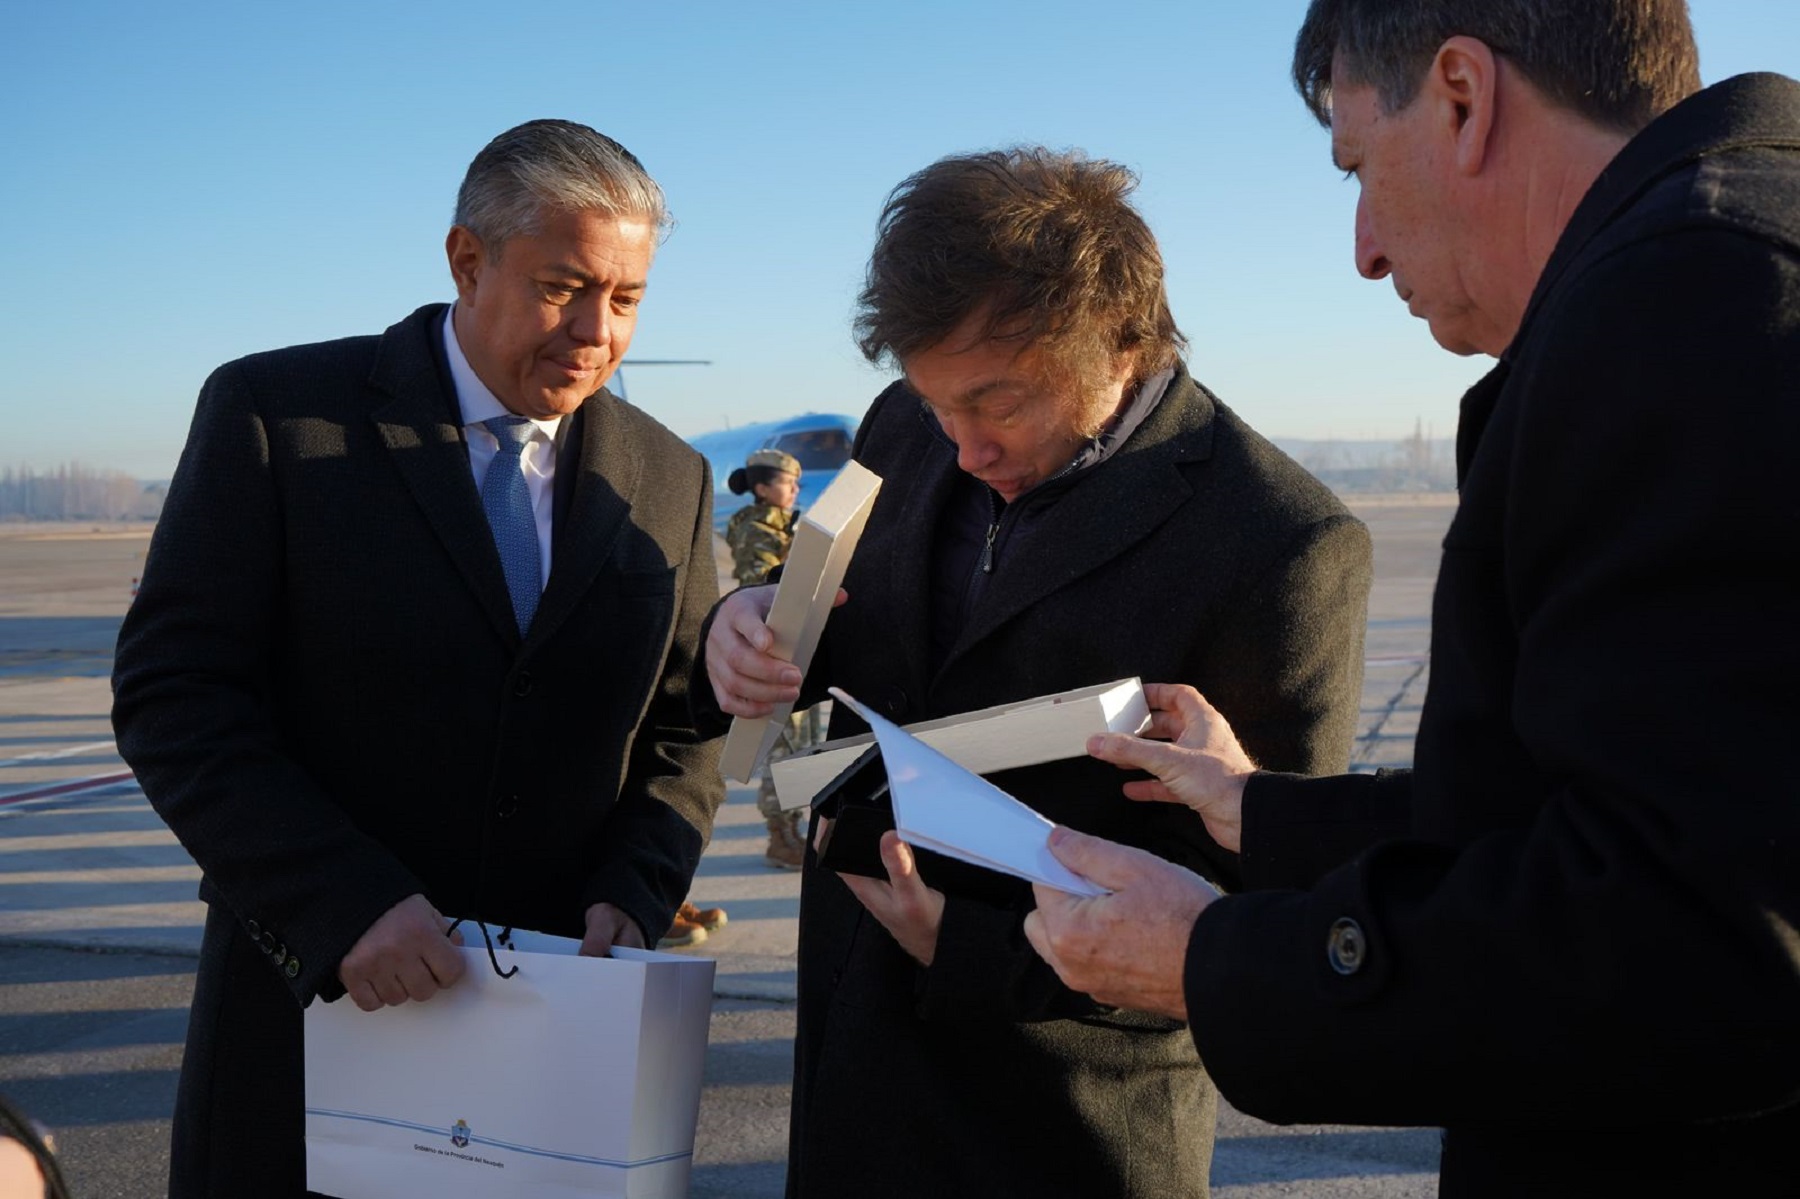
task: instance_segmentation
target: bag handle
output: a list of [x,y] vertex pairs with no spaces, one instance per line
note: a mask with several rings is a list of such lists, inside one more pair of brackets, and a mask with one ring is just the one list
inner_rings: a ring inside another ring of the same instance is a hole
[[[492,968],[497,976],[503,979],[509,979],[518,973],[520,968],[516,964],[505,970],[500,969],[494,947],[494,939],[484,921],[473,921],[482,933]],[[499,934],[498,939],[502,947],[512,949],[511,941],[512,925],[506,925]],[[466,918],[457,918],[446,931],[446,935],[465,922]]]

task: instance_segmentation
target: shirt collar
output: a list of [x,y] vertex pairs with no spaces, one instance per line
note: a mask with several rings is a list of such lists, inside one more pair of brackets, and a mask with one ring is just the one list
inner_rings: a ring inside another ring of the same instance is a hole
[[[495,417],[513,415],[493,394],[476,374],[461,348],[454,327],[455,305],[446,312],[444,323],[444,345],[464,427],[483,423]],[[545,420],[526,418],[547,438],[554,441],[562,416]]]

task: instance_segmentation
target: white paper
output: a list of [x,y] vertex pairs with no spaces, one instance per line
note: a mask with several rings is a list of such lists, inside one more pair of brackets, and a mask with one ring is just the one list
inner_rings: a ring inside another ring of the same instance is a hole
[[876,738],[887,777],[899,836],[910,845],[1076,895],[1099,896],[1109,892],[1066,868],[1050,851],[1048,840],[1054,824],[1019,801],[865,707],[835,687],[830,693],[867,720]]

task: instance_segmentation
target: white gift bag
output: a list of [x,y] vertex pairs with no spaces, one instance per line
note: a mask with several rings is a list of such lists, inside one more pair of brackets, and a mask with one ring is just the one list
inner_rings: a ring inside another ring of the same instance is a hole
[[515,931],[510,949],[495,945],[495,963],[516,975],[500,978],[474,924],[465,924],[467,971],[458,984],[427,1001],[363,1012],[347,999],[310,1005],[305,1014],[307,1188],[342,1199],[531,1199],[656,1199],[687,1195],[711,1004],[713,961],[618,947],[613,958],[577,957],[578,941]]

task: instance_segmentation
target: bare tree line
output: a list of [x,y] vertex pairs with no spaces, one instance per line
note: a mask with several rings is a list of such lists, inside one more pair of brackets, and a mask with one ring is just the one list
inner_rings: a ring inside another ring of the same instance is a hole
[[149,487],[122,471],[95,469],[73,461],[42,471],[28,466],[0,468],[0,520],[125,520],[154,518],[161,506],[161,487]]

